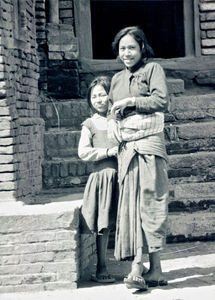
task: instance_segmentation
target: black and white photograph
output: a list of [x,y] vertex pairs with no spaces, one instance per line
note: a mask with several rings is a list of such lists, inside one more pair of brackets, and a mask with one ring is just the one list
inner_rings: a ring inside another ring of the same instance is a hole
[[215,300],[215,0],[0,0],[0,300]]

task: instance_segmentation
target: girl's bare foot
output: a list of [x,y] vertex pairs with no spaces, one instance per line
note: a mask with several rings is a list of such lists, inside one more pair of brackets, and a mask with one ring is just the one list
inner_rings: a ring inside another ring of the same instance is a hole
[[168,284],[163,274],[160,261],[160,257],[159,252],[154,252],[149,254],[150,266],[150,270],[144,275],[143,276],[145,280],[149,287],[162,286],[166,285]]
[[132,263],[132,268],[131,272],[128,275],[124,280],[124,282],[129,290],[133,288],[143,290],[147,290],[148,288],[148,287],[145,282],[145,280],[142,275],[143,272],[146,268],[141,264],[143,263]]
[[111,275],[108,272],[106,268],[106,266],[100,267],[97,266],[97,268],[96,275],[93,275],[91,279],[94,281],[101,283],[111,283],[115,282],[115,278]]

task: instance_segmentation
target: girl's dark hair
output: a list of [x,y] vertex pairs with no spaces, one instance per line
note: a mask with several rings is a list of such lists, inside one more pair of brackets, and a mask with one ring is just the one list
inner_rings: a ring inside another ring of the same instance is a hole
[[107,94],[109,94],[110,89],[111,79],[109,76],[98,76],[91,82],[88,88],[87,97],[87,101],[89,106],[93,112],[94,113],[99,113],[93,106],[91,102],[91,94],[92,88],[99,84],[100,85],[103,87]]
[[155,55],[153,50],[149,44],[144,33],[142,29],[137,26],[130,26],[132,27],[128,27],[124,28],[117,33],[112,44],[112,48],[117,57],[119,53],[119,43],[122,37],[123,37],[128,34],[132,36],[136,41],[139,45],[141,50],[142,50],[142,55],[145,59],[146,58],[154,57]]

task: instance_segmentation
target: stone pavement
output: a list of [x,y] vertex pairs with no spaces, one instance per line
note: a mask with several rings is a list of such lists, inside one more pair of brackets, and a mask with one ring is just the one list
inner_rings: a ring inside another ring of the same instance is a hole
[[[108,250],[108,266],[109,270],[117,279],[116,283],[103,285],[91,282],[83,282],[77,290],[67,290],[49,291],[30,293],[0,294],[0,300],[60,300],[107,300],[130,300],[134,299],[149,300],[213,300],[215,299],[215,241],[209,242],[196,242],[188,243],[168,244],[161,254],[163,270],[170,284],[166,287],[152,288],[145,292],[134,290],[128,290],[122,282],[123,277],[129,272],[130,266],[130,262],[118,262],[114,260],[112,248]],[[145,266],[148,266],[147,261]]]

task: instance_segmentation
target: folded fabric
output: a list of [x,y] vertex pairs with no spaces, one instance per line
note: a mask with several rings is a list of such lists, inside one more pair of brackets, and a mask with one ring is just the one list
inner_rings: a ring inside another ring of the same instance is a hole
[[118,121],[119,130],[121,135],[121,139],[124,141],[132,141],[137,140],[144,137],[162,132],[164,128],[164,113],[160,112],[156,112],[156,113],[144,115],[145,114],[137,114],[133,115],[121,120],[122,121]]

